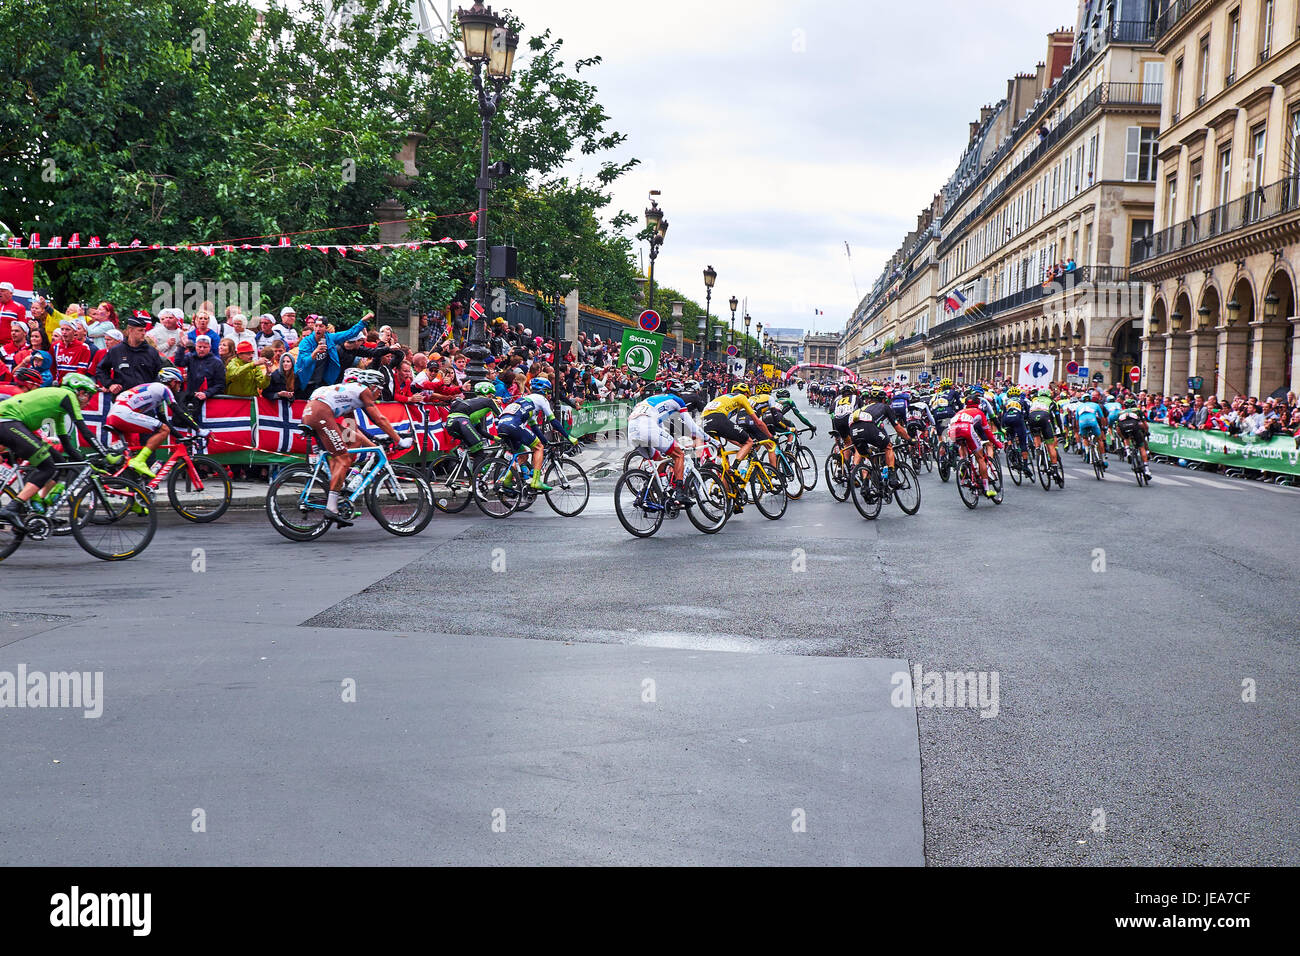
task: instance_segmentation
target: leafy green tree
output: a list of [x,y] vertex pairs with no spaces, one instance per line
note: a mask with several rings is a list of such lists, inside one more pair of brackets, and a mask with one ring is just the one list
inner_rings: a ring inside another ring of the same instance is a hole
[[[22,40],[0,45],[0,216],[20,234],[97,234],[120,241],[258,243],[287,232],[295,243],[354,244],[378,242],[377,206],[396,197],[408,208],[408,239],[455,237],[471,241],[465,252],[449,247],[339,254],[297,250],[102,254],[35,252],[57,301],[99,295],[130,306],[149,304],[154,283],[184,280],[260,283],[264,308],[285,303],[346,319],[384,297],[414,296],[425,309],[442,307],[471,283],[480,121],[468,71],[456,68],[456,47],[416,35],[406,0],[360,0],[324,31],[325,0],[272,0],[262,16],[245,0],[31,0],[0,6],[0,35]],[[493,155],[513,168],[492,193],[488,215],[490,242],[517,239],[524,283],[548,291],[560,288],[559,274],[577,275],[586,301],[619,311],[630,310],[635,287],[626,215],[601,216],[610,202],[608,188],[632,163],[603,162],[593,183],[571,183],[560,172],[572,150],[598,157],[624,142],[598,103],[596,87],[577,76],[600,58],[565,66],[559,39],[518,26],[528,43],[492,128]],[[415,177],[407,177],[395,156],[410,133],[421,134]]]

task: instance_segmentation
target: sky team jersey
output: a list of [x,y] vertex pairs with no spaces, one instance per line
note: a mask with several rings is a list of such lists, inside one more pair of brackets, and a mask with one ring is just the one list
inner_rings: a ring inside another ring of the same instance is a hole
[[858,399],[855,395],[839,396],[834,403],[833,417],[838,418],[848,418],[857,407]]
[[336,417],[352,413],[363,407],[364,401],[363,397],[369,390],[366,386],[356,383],[341,383],[336,385],[324,386],[317,389],[311,393],[310,400],[322,402],[329,406],[331,410]]
[[120,406],[144,414],[149,414],[161,407],[174,405],[175,399],[169,387],[161,382],[155,382],[138,385],[122,392],[113,400],[114,407]]
[[733,413],[742,411],[753,418],[757,418],[758,414],[746,396],[740,395],[725,394],[719,396],[707,404],[703,410],[702,415],[720,414],[729,415]]

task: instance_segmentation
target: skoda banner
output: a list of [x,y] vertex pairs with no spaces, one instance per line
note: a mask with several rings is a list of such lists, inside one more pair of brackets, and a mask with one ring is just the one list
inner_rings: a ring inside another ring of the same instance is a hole
[[657,374],[663,335],[634,329],[625,329],[623,332],[619,363],[625,365],[631,373],[652,381]]

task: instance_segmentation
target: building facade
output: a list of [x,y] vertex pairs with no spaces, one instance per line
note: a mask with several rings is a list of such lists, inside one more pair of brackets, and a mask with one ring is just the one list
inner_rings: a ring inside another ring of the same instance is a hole
[[769,349],[791,363],[803,362],[803,344],[806,330],[791,328],[769,328],[764,331],[765,338]]
[[1300,382],[1300,328],[1296,316],[1296,271],[1300,266],[1300,8],[1296,0],[1185,0],[1163,4],[1155,25],[1155,42],[1169,80],[1161,119],[1155,234],[1138,239],[1132,250],[1134,276],[1150,283],[1143,340],[1145,387],[1165,392],[1264,396],[1296,390]]
[[917,225],[850,320],[846,330],[848,362],[865,378],[916,378],[921,372],[968,381],[1012,376],[1021,352],[1043,353],[1053,358],[1055,379],[1065,379],[1068,363],[1075,361],[1107,384],[1121,380],[1142,358],[1143,287],[1128,277],[1131,242],[1152,233],[1164,59],[1154,48],[1154,29],[1146,3],[1084,3],[1077,28],[1048,33],[1046,58],[1032,71],[1009,79],[1005,97],[971,122],[969,144],[950,180],[918,218]]
[[[802,338],[803,362],[828,365],[840,364],[840,335],[836,333],[808,333]],[[812,369],[802,369],[799,373],[805,380],[814,381],[839,378],[838,373],[832,373],[826,370]]]

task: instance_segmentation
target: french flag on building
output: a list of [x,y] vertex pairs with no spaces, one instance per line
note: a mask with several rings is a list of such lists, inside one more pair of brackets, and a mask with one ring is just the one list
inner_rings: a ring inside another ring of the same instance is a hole
[[953,289],[947,296],[945,300],[945,310],[950,313],[957,314],[962,311],[968,298],[957,289]]

